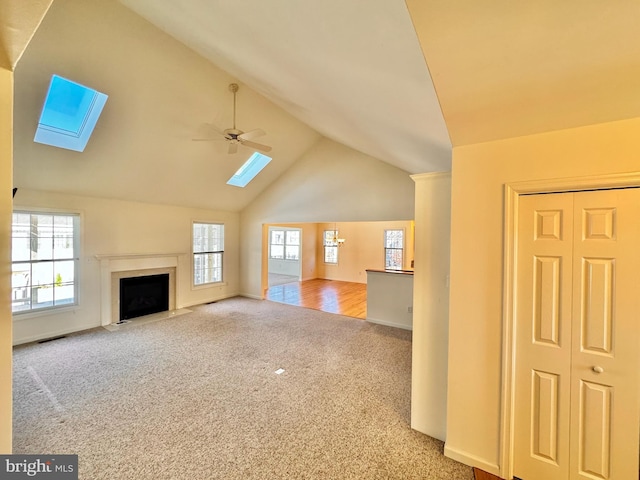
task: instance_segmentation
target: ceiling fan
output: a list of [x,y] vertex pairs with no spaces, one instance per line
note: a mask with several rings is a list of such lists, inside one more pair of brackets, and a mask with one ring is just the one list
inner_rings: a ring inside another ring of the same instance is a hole
[[228,154],[233,154],[237,152],[239,144],[250,148],[264,152],[270,152],[273,147],[251,141],[254,138],[265,135],[265,132],[261,129],[254,129],[247,132],[244,132],[236,128],[236,94],[239,88],[237,84],[233,83],[229,85],[229,89],[233,94],[233,124],[232,128],[222,130],[212,124],[208,123],[203,124],[200,128],[201,132],[207,136],[210,132],[223,138],[214,137],[212,138],[194,138],[193,141],[213,141],[225,139],[228,143]]

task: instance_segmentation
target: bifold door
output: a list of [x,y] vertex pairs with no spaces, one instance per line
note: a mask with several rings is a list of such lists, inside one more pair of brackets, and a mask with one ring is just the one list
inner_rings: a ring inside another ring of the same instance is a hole
[[584,192],[519,196],[516,279],[514,462],[514,476],[523,480],[561,480],[588,479],[637,480],[638,474],[640,419],[639,371],[640,289],[640,189],[620,189]]

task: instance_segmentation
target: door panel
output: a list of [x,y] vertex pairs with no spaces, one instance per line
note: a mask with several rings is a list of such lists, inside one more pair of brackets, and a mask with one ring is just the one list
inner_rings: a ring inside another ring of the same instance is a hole
[[565,300],[571,296],[573,201],[572,194],[521,196],[519,203],[518,227],[519,237],[518,248],[517,323],[515,327],[516,345],[516,396],[515,400],[514,475],[524,479],[537,479],[568,478],[569,468],[569,431],[571,336],[571,304]]
[[579,452],[579,476],[571,475],[577,478],[594,478],[602,479],[609,478],[611,442],[610,436],[611,428],[612,388],[607,386],[588,382],[580,381],[580,409],[579,413],[580,419],[578,444]]
[[527,196],[519,197],[515,340],[514,475],[525,480],[567,480],[590,479],[635,480],[638,476],[640,418],[639,371],[640,327],[637,316],[640,311],[640,255],[636,252],[640,244],[640,189],[629,189]]
[[571,479],[593,479],[634,480],[638,478],[640,403],[638,374],[640,341],[638,315],[640,311],[640,256],[638,250],[640,243],[640,189],[627,189],[576,193],[574,201],[574,299],[573,304],[571,381],[572,385],[571,438]]

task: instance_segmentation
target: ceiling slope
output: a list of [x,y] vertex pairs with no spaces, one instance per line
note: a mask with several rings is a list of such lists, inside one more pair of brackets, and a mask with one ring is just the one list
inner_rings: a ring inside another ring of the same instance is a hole
[[0,3],[0,67],[11,70],[15,67],[50,6],[53,0],[32,0],[28,1],[20,0],[2,0]]
[[450,168],[451,144],[422,53],[405,4],[402,0],[293,2],[288,0],[245,0],[240,3],[233,0],[182,0],[119,0],[126,6],[239,79],[326,137],[396,166],[410,173],[446,170]]
[[407,0],[407,4],[429,67],[453,144],[457,146],[638,117],[640,113],[640,3],[636,0],[537,0],[533,2],[515,2],[511,0],[496,0],[488,3],[475,0]]
[[[19,188],[230,211],[241,211],[265,188],[278,178],[322,137],[318,133],[241,82],[237,97],[237,126],[246,132],[261,127],[267,134],[256,139],[273,147],[271,163],[245,188],[229,186],[225,183],[254,151],[243,146],[236,154],[228,155],[226,142],[193,142],[192,138],[199,136],[199,126],[205,122],[215,123],[221,129],[232,127],[233,96],[228,85],[238,80],[114,0],[55,0],[15,70],[14,146],[14,183]],[[84,153],[33,143],[34,135],[49,82],[53,73],[95,89],[110,96]]]

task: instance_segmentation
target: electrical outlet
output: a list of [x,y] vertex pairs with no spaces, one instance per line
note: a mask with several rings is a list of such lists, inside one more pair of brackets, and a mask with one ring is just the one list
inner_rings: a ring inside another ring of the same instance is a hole
[[408,313],[413,313],[413,307],[411,306],[410,305],[407,309]]

